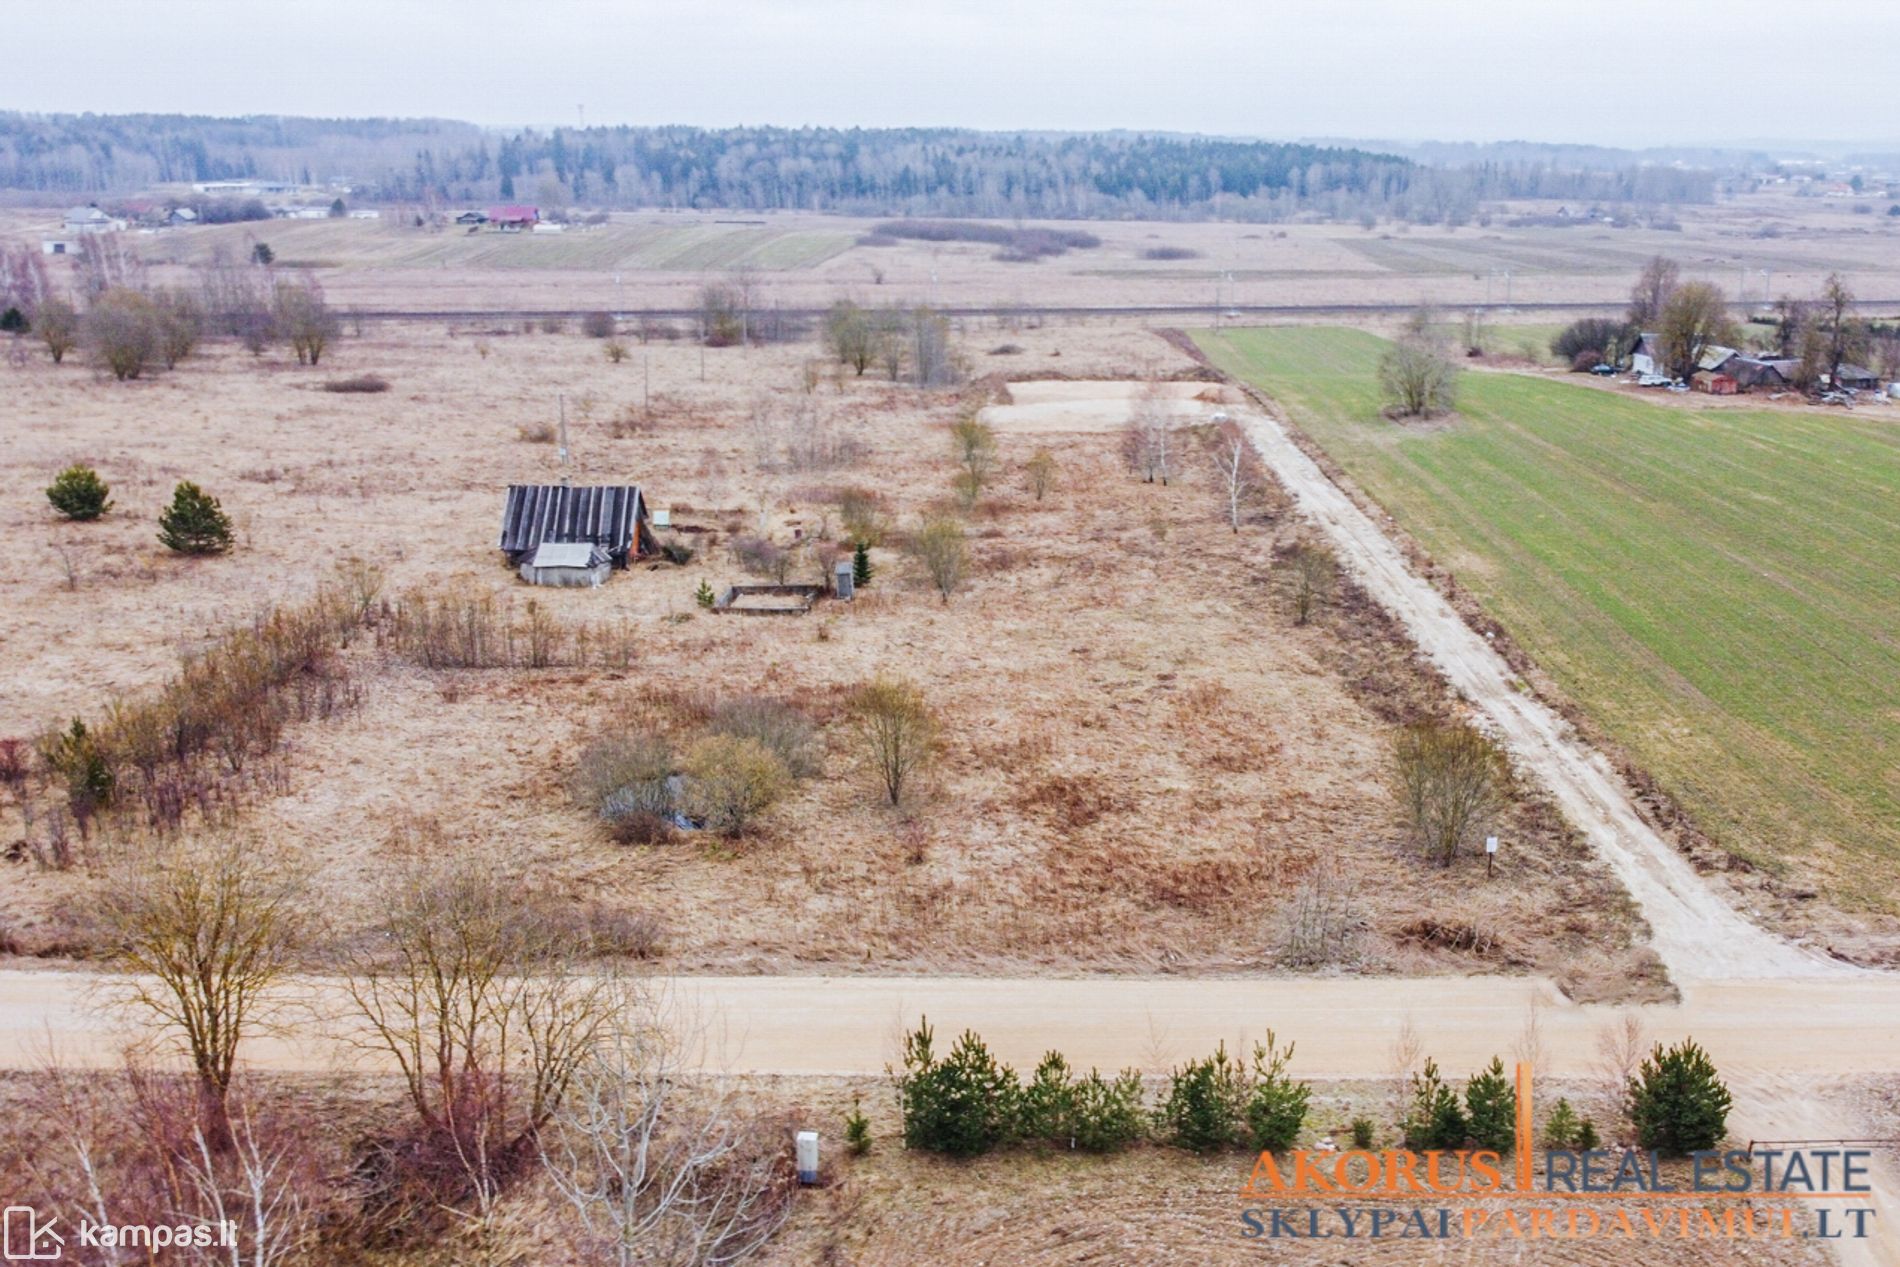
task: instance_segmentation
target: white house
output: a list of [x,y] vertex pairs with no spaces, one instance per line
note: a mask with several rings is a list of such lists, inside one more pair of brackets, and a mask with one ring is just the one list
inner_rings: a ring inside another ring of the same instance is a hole
[[69,208],[64,217],[64,229],[67,234],[81,234],[106,232],[123,229],[126,222],[113,218],[95,206]]

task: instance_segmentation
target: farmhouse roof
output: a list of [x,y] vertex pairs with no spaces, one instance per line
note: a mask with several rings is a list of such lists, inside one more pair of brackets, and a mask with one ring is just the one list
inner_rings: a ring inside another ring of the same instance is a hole
[[1718,345],[1709,345],[1698,360],[1698,368],[1711,371],[1721,369],[1730,359],[1740,355],[1736,349]]
[[630,557],[646,553],[652,544],[644,498],[637,486],[608,486],[510,485],[507,491],[499,548],[517,562],[539,549],[544,543],[596,545],[606,550],[616,566],[624,566]]
[[538,208],[530,205],[512,204],[488,208],[488,218],[495,221],[530,222],[538,219]]
[[65,224],[96,224],[109,222],[110,217],[95,205],[70,208],[65,214]]

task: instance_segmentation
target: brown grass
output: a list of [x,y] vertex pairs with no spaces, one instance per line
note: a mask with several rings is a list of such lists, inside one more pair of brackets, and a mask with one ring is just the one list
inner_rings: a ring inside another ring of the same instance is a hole
[[[434,654],[454,641],[392,632],[364,667],[362,706],[322,726],[292,726],[280,785],[249,816],[313,865],[342,924],[392,858],[391,833],[406,817],[426,816],[444,850],[482,851],[553,892],[584,893],[607,909],[668,912],[663,964],[680,970],[1269,971],[1279,963],[1287,905],[1317,857],[1337,862],[1361,893],[1354,972],[1515,969],[1402,935],[1417,918],[1496,923],[1519,939],[1522,965],[1557,975],[1584,996],[1653,992],[1632,913],[1605,873],[1536,800],[1516,790],[1513,857],[1488,884],[1470,863],[1444,873],[1425,867],[1401,845],[1383,765],[1391,725],[1450,704],[1387,625],[1349,596],[1304,629],[1292,626],[1272,556],[1296,532],[1275,502],[1232,534],[1202,471],[1163,489],[1129,479],[1108,435],[1045,430],[999,437],[1004,470],[1051,446],[1063,476],[1042,503],[1007,480],[985,494],[971,523],[975,566],[962,592],[943,604],[890,543],[873,551],[876,579],[849,608],[828,603],[796,621],[731,621],[699,616],[692,592],[740,579],[709,533],[682,533],[700,552],[688,565],[640,565],[598,590],[525,592],[493,547],[504,484],[557,477],[553,452],[516,443],[516,427],[567,395],[574,482],[636,480],[677,514],[682,526],[792,540],[840,532],[835,494],[791,473],[754,471],[745,420],[760,394],[797,397],[809,347],[713,350],[701,383],[698,348],[653,344],[653,421],[636,439],[615,437],[614,419],[639,406],[640,386],[583,339],[501,339],[487,360],[449,355],[453,339],[422,326],[340,344],[338,364],[372,358],[407,389],[397,411],[296,389],[284,365],[219,348],[162,379],[125,387],[39,365],[1,370],[27,439],[0,459],[0,527],[28,550],[85,541],[77,588],[33,568],[0,579],[0,639],[17,648],[0,701],[0,735],[25,735],[162,676],[176,652],[241,622],[260,594],[306,594],[342,552],[374,554],[392,592],[454,595],[508,633],[498,654]],[[618,846],[564,792],[576,755],[602,724],[701,727],[721,697],[783,697],[817,719],[826,775],[801,784],[737,854],[690,836],[668,844]],[[911,525],[944,497],[952,467],[940,433],[958,400],[850,379],[818,389],[866,445],[850,484],[876,490],[894,524]],[[882,671],[917,680],[941,715],[946,746],[927,799],[895,819],[864,793],[837,719],[842,692]],[[236,552],[203,565],[160,558],[145,515],[185,473],[221,494],[240,525]],[[1167,344],[1133,327],[1025,329],[1025,365],[1056,352],[1075,377],[1186,366]],[[81,535],[34,504],[35,489],[77,452],[95,458],[122,508]],[[5,909],[29,941],[87,879],[10,870],[0,880]],[[530,630],[543,617],[561,630],[603,630],[585,655],[548,652]],[[447,666],[467,661],[517,666],[476,674]]]

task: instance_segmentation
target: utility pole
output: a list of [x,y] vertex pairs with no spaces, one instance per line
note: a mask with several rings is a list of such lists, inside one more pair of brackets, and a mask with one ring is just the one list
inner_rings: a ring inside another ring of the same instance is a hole
[[559,414],[559,458],[561,465],[561,481],[563,488],[571,484],[570,472],[570,455],[565,418],[564,394],[558,394],[557,399]]

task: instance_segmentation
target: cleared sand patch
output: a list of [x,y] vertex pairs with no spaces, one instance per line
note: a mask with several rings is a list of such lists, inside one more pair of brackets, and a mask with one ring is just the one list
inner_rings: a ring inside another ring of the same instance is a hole
[[[1041,380],[1011,383],[1008,387],[1014,403],[987,407],[981,416],[1000,432],[1016,434],[1091,433],[1111,432],[1125,425],[1142,393],[1151,385],[1138,381],[1080,380]],[[1204,420],[1242,403],[1238,393],[1221,384],[1191,381],[1152,384],[1177,414],[1194,421]]]

